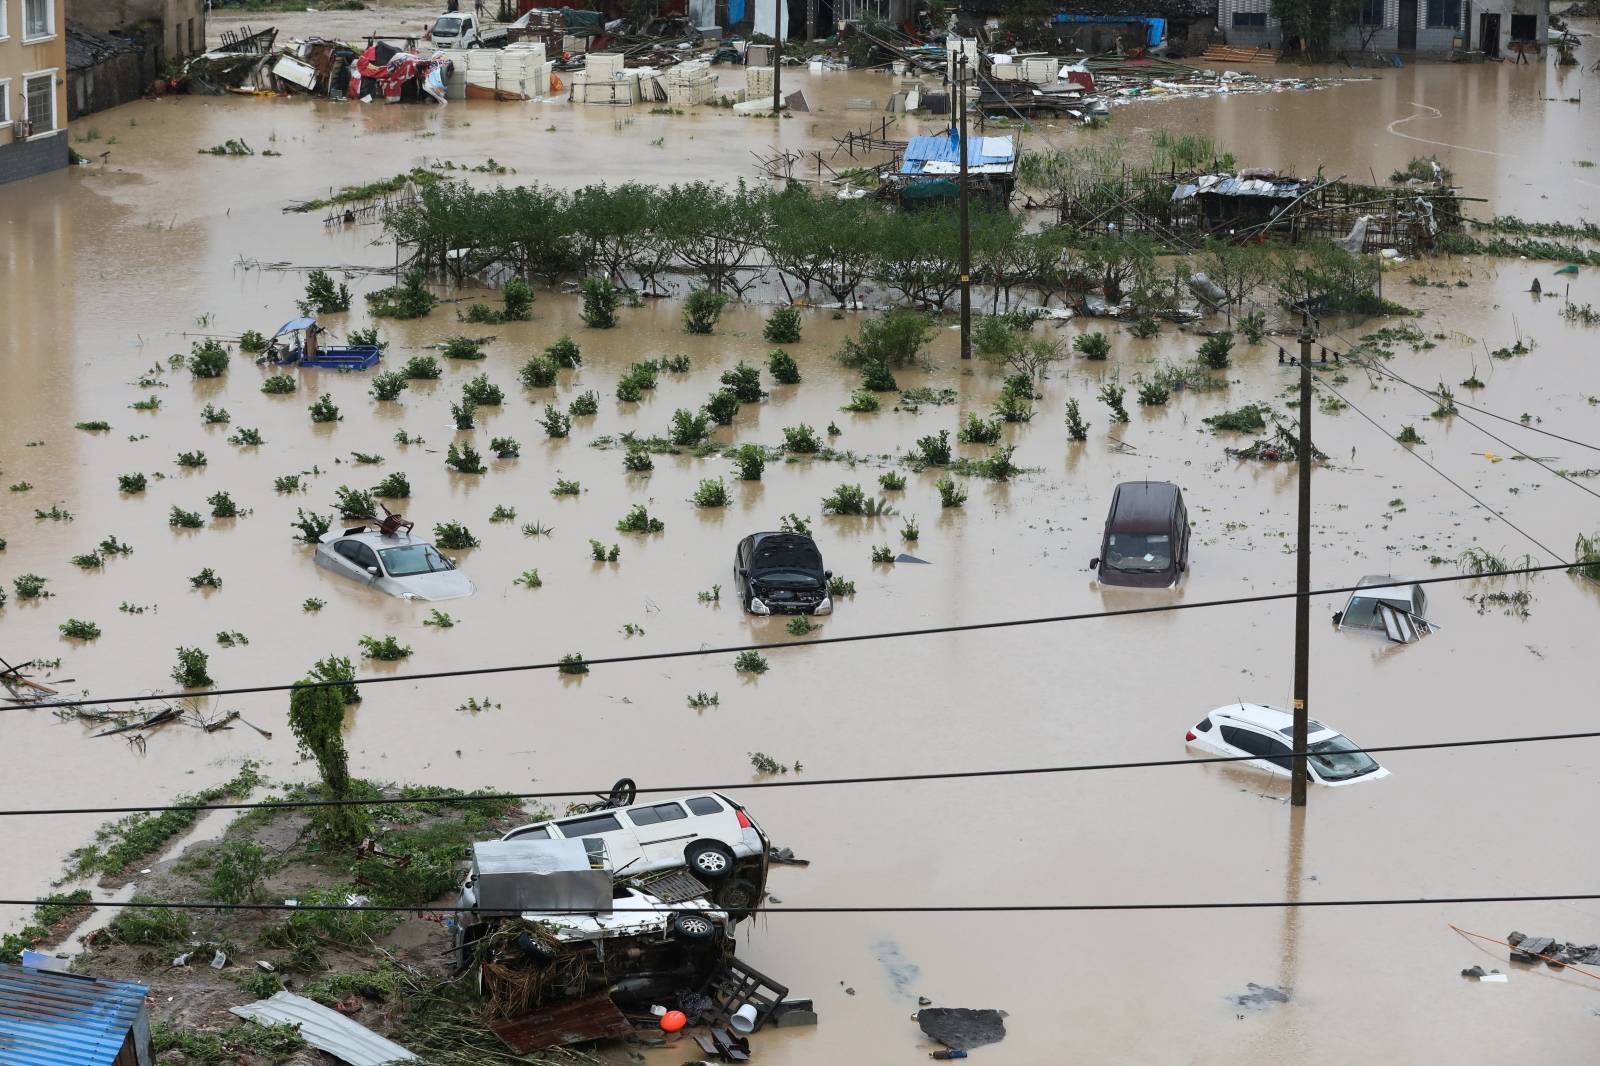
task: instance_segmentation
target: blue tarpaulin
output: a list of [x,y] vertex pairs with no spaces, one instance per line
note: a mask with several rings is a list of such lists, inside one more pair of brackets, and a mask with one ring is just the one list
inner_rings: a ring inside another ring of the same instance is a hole
[[[961,163],[958,153],[959,136],[954,130],[934,135],[912,137],[906,148],[900,170],[901,174],[949,173]],[[1001,166],[1009,169],[1015,160],[1015,144],[1009,137],[973,137],[969,133],[966,156],[969,169],[987,166]]]
[[1156,47],[1165,37],[1165,19],[1145,16],[1088,15],[1062,14],[1054,15],[1053,21],[1060,23],[1143,23],[1146,28],[1146,44],[1150,47]]

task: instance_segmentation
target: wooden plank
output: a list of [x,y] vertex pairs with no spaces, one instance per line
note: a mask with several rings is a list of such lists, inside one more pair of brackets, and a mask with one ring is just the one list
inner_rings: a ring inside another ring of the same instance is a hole
[[495,1020],[489,1023],[490,1030],[513,1054],[521,1056],[540,1050],[596,1040],[628,1037],[633,1034],[633,1027],[604,992],[534,1011],[519,1018]]

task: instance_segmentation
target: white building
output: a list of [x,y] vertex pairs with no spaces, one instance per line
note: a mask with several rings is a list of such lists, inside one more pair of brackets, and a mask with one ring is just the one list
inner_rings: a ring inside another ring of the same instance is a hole
[[[1338,50],[1444,54],[1458,48],[1469,51],[1483,51],[1490,59],[1510,55],[1513,43],[1536,42],[1542,46],[1548,33],[1549,0],[1364,0],[1355,20],[1334,42]],[[1230,46],[1282,46],[1281,26],[1271,13],[1271,0],[1218,0],[1218,27]]]

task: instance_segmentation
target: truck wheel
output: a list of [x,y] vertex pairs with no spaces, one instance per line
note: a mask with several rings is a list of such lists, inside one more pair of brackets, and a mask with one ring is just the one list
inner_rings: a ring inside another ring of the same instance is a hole
[[697,877],[703,879],[719,880],[727,876],[733,871],[734,857],[730,851],[722,845],[711,842],[697,842],[686,849],[685,858],[692,873]]
[[736,915],[747,913],[754,909],[758,901],[758,892],[756,886],[749,881],[739,878],[729,880],[716,891],[714,899],[718,906]]
[[716,923],[706,917],[696,914],[681,913],[674,916],[673,933],[676,938],[692,941],[702,941],[711,939],[716,935],[717,929]]

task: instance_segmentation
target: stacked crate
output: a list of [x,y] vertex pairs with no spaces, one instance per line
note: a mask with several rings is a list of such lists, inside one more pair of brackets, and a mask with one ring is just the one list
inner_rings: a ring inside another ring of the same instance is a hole
[[748,66],[746,70],[746,100],[770,99],[774,90],[774,68],[770,66]]
[[617,106],[630,106],[639,101],[640,80],[637,72],[624,69],[624,56],[614,53],[600,53],[587,56],[585,69],[579,72],[573,84],[572,97],[574,101],[589,104],[607,104]]
[[681,63],[669,69],[661,79],[665,85],[668,103],[679,106],[709,103],[716,98],[718,85],[715,75],[711,73],[709,63],[700,59]]

